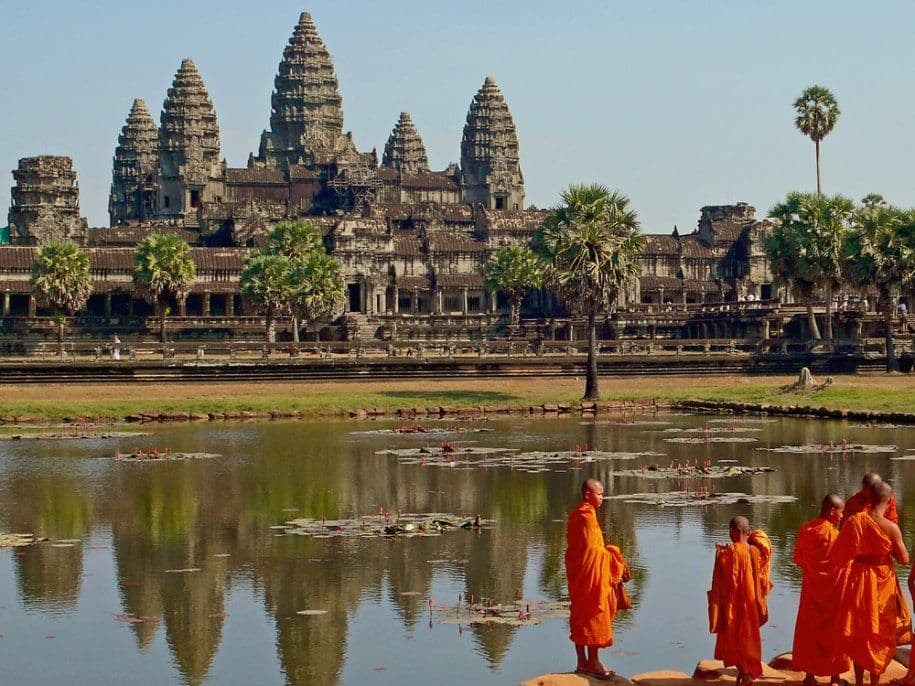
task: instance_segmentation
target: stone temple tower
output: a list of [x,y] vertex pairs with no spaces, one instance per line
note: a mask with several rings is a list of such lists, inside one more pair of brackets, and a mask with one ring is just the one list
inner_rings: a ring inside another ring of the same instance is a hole
[[12,242],[20,244],[42,244],[56,240],[70,240],[81,244],[85,241],[88,227],[86,219],[79,216],[79,188],[71,157],[39,156],[20,159],[17,168],[13,173],[15,184],[11,191],[11,205],[8,217]]
[[159,162],[158,151],[158,130],[143,99],[135,99],[119,138],[113,159],[112,182],[109,203],[110,225],[114,226],[132,220],[143,221],[155,215],[157,199],[155,180]]
[[224,191],[224,170],[220,158],[219,132],[216,115],[203,81],[193,61],[186,58],[180,66],[163,106],[158,137],[159,173],[158,217],[162,219],[174,219],[189,225],[195,225],[197,210],[203,202],[221,202]]
[[520,166],[519,147],[516,130],[511,113],[494,79],[489,75],[473,99],[468,112],[461,145],[462,200],[467,203],[480,204],[489,209],[522,210],[524,205],[524,182]]
[[429,170],[428,157],[422,140],[408,113],[402,112],[398,121],[388,139],[383,152],[382,166],[395,168],[406,174],[414,174],[418,172]]
[[332,163],[342,153],[356,153],[350,139],[343,135],[343,119],[342,100],[330,55],[317,31],[309,13],[302,13],[285,50],[279,66],[271,101],[270,131],[263,131],[258,156],[249,160],[249,166],[285,169],[294,164],[319,165]]

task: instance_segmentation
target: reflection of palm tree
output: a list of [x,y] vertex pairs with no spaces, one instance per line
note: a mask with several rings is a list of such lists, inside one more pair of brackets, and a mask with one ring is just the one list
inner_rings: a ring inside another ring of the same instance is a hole
[[[12,530],[28,532],[54,540],[82,538],[88,531],[93,514],[92,502],[78,479],[57,474],[29,473],[13,473],[9,482],[14,505],[9,512],[9,523]],[[75,607],[79,594],[82,576],[83,549],[78,545],[68,548],[54,548],[45,544],[26,549],[15,558],[20,591],[26,603],[58,609]]]

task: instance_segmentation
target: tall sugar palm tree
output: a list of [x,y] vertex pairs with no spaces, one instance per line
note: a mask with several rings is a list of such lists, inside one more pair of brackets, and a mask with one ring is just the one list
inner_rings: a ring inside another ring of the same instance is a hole
[[813,309],[817,291],[823,291],[826,302],[825,337],[831,340],[833,336],[832,317],[832,294],[841,282],[843,245],[854,213],[854,202],[842,196],[796,193],[789,193],[784,202],[774,205],[768,215],[776,221],[776,226],[764,244],[774,273],[780,281],[792,284],[799,295],[806,300],[809,326],[812,338],[819,339],[820,335]]
[[497,291],[502,290],[507,294],[511,305],[511,324],[517,326],[520,319],[520,305],[528,289],[540,288],[543,283],[543,263],[538,255],[529,247],[515,246],[505,246],[494,251],[483,271],[486,289],[494,296]]
[[603,185],[571,185],[561,196],[561,204],[553,209],[539,228],[535,240],[535,246],[547,264],[546,281],[557,290],[573,310],[586,316],[588,323],[588,357],[585,400],[599,399],[597,359],[597,326],[598,316],[612,309],[621,293],[639,276],[639,257],[646,241],[640,231],[637,213],[631,208],[627,197],[618,191],[611,191]]
[[180,300],[188,293],[196,275],[196,268],[188,244],[176,236],[169,234],[151,234],[137,245],[135,253],[135,265],[133,277],[135,288],[140,295],[156,306],[160,320],[160,342],[166,343],[166,318],[168,313],[167,298],[171,297]]
[[861,289],[877,288],[883,312],[887,371],[898,370],[893,337],[894,300],[900,288],[915,286],[915,213],[886,205],[872,205],[860,208],[855,214],[853,226],[846,241],[843,253],[845,274],[850,281]]
[[292,260],[282,255],[265,254],[259,251],[250,255],[245,259],[240,278],[240,287],[243,295],[260,305],[264,309],[266,316],[265,340],[269,343],[275,342],[275,324],[277,316],[288,312],[293,289],[291,280]]
[[308,254],[317,249],[324,250],[320,230],[312,224],[299,220],[285,220],[274,225],[268,235],[268,244],[262,251],[268,254],[282,255],[291,259]]
[[31,273],[31,286],[41,302],[61,313],[58,319],[58,342],[61,352],[64,338],[65,315],[71,316],[84,307],[93,290],[89,256],[75,244],[70,242],[53,242],[38,248]]
[[345,287],[340,262],[323,251],[315,250],[306,257],[293,261],[290,276],[292,290],[290,302],[292,311],[298,320],[304,322],[306,326],[336,318],[342,311],[345,298]]
[[794,107],[796,112],[795,125],[803,134],[811,139],[815,145],[817,185],[817,194],[822,193],[821,180],[820,143],[834,128],[841,113],[838,103],[831,91],[824,87],[815,85],[806,89],[794,103]]

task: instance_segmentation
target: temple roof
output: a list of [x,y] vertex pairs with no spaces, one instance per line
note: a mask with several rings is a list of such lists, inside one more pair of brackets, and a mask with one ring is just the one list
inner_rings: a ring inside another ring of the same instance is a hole
[[156,171],[158,163],[158,129],[143,99],[137,98],[133,103],[125,124],[122,129],[114,155],[112,184],[123,184],[134,185],[143,181]]
[[388,139],[384,149],[382,166],[395,168],[406,174],[428,171],[428,157],[422,140],[408,112],[401,112],[399,119]]

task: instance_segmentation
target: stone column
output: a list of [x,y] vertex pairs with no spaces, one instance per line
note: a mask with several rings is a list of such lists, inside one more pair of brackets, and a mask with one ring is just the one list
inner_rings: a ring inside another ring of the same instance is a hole
[[659,291],[659,299],[658,303],[659,307],[659,311],[662,311],[664,306],[664,288],[660,286]]
[[394,314],[399,314],[399,287],[395,285],[393,289],[393,305],[392,309]]
[[463,294],[462,311],[464,315],[467,315],[469,311],[468,294],[468,287],[465,286],[463,289]]
[[112,294],[109,290],[109,292],[105,294],[105,316],[110,319],[112,316]]
[[178,316],[183,317],[187,317],[186,302],[186,296],[179,298],[177,303],[178,309]]
[[211,313],[211,295],[208,291],[202,294],[202,315],[205,317],[209,317]]
[[763,340],[768,340],[770,337],[770,321],[767,319],[763,319],[763,329],[762,334]]
[[235,314],[234,302],[235,298],[234,294],[228,294],[226,297],[226,316],[234,316]]
[[497,311],[497,302],[498,300],[496,291],[494,291],[489,293],[490,307],[491,313],[495,314]]
[[418,288],[413,288],[413,295],[411,305],[411,310],[413,314],[418,314],[419,297],[419,293]]
[[2,313],[4,317],[9,316],[10,312],[10,292],[4,292],[3,294],[2,309]]
[[443,313],[443,289],[437,288],[435,292],[437,312],[439,313]]
[[36,315],[37,305],[35,297],[33,295],[29,295],[28,308],[28,317],[35,317]]

